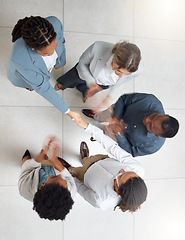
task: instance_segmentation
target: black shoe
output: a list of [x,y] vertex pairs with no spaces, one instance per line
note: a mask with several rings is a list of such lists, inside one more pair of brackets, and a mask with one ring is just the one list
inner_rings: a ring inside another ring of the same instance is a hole
[[82,109],[82,113],[86,116],[90,118],[94,119],[95,114],[93,112],[91,109]]
[[27,149],[24,154],[22,158],[23,161],[23,158],[27,156],[31,159],[31,155],[28,149]]
[[62,158],[58,157],[58,159],[64,167],[68,169],[68,168],[72,166]]
[[84,157],[88,157],[89,155],[89,150],[87,145],[86,142],[81,142],[80,148],[80,152],[81,158],[82,160]]

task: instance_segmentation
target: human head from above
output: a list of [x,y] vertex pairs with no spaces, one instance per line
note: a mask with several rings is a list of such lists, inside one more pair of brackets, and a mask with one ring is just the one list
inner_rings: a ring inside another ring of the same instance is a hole
[[112,65],[112,69],[116,72],[114,73],[120,77],[120,78],[124,75],[128,75],[132,73],[133,72],[137,71],[141,58],[141,53],[139,48],[134,44],[129,43],[125,41],[115,44],[112,50],[113,56]]
[[152,114],[144,118],[143,123],[146,127],[147,130],[155,135],[159,138],[162,137],[166,138],[170,138],[174,137],[177,133],[179,128],[179,122],[174,118],[168,115],[165,115],[157,113],[152,113]]
[[116,180],[115,178],[114,186],[114,190],[121,196],[121,200],[118,206],[123,212],[127,211],[134,212],[139,209],[141,204],[145,201],[146,201],[147,195],[147,188],[145,183],[142,178],[139,177],[136,173],[132,172],[126,172],[122,169],[121,169],[118,174]]
[[56,32],[55,32],[52,24],[47,20],[46,19],[39,16],[32,16],[30,17],[25,17],[24,19],[20,19],[14,27],[13,31],[12,32],[12,42],[15,42],[18,38],[22,37],[25,42],[29,48],[30,47],[32,50],[36,50],[38,54],[42,55],[43,56],[51,56],[54,52],[55,48],[57,47]]
[[51,220],[64,220],[66,216],[69,212],[72,207],[73,203],[74,203],[70,193],[67,188],[67,184],[65,180],[63,179],[61,175],[51,175],[46,179],[45,183],[43,183],[35,194],[33,201],[33,209],[39,214],[40,218],[43,218]]

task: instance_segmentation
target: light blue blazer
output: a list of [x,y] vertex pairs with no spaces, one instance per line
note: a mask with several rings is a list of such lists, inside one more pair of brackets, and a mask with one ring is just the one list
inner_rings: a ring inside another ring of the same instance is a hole
[[[27,46],[23,39],[24,38],[19,38],[14,42],[8,65],[7,74],[8,78],[14,86],[25,88],[29,88],[33,89],[51,103],[62,112],[66,112],[69,108],[68,106],[49,83],[50,75],[43,59],[38,53]],[[62,67],[66,64],[65,44],[64,46],[65,40],[63,34],[63,30],[61,22],[55,17],[51,16],[46,18],[53,26],[56,33],[57,46],[55,50],[58,56],[58,58],[55,67]]]

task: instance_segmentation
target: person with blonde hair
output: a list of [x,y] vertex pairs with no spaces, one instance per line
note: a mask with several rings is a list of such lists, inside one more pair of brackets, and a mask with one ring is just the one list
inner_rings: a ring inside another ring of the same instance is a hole
[[[56,91],[58,89],[74,88],[75,87],[82,93],[84,101],[85,101],[99,92],[106,89],[109,91],[98,104],[99,112],[107,108],[112,104],[125,92],[124,85],[127,81],[139,75],[142,71],[142,67],[139,67],[141,58],[141,53],[139,48],[134,44],[124,41],[115,44],[107,42],[97,41],[90,46],[81,56],[78,63],[70,70],[65,74],[57,79],[57,83],[55,87]],[[92,100],[92,106],[93,104],[93,98]]]

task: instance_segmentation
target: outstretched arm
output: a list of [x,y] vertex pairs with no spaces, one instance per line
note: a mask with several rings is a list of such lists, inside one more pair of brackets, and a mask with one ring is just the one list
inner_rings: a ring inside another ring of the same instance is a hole
[[[114,156],[117,160],[122,162],[126,158],[128,157],[129,159],[131,156],[131,155],[119,147],[118,144],[109,137],[104,134],[102,130],[97,127],[93,125],[89,124],[81,117],[80,121],[77,124],[87,132],[102,145],[107,152]],[[80,113],[79,115],[81,116]]]

